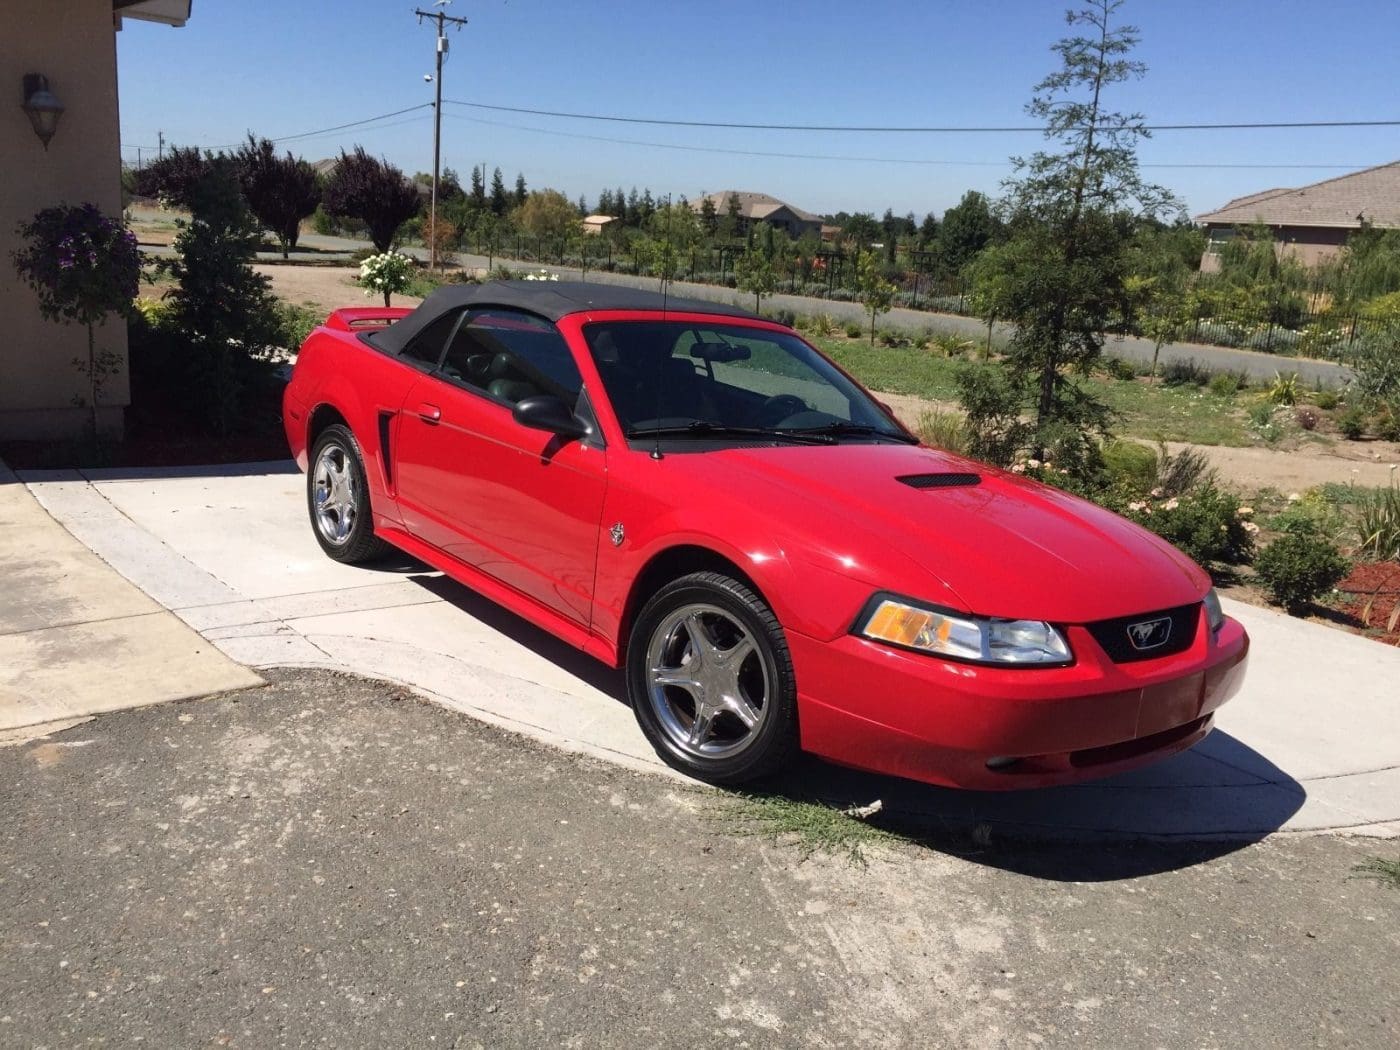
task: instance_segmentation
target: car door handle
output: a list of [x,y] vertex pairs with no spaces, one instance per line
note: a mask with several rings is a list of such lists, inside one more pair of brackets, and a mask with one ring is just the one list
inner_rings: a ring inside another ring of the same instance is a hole
[[432,424],[436,424],[441,420],[442,414],[441,409],[437,406],[426,402],[420,403],[416,410],[419,417],[424,421]]

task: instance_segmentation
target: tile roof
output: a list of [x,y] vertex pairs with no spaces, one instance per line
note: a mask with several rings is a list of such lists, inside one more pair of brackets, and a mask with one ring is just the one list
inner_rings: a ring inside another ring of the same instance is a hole
[[738,198],[740,216],[749,219],[762,219],[781,208],[785,208],[803,222],[817,223],[821,221],[820,217],[767,194],[747,191],[724,190],[716,193],[708,194],[693,203],[692,207],[698,209],[705,198],[711,200],[718,214],[723,214],[727,211],[729,198],[733,196]]
[[1310,226],[1354,229],[1360,226],[1362,217],[1379,227],[1400,227],[1400,160],[1296,189],[1273,189],[1235,199],[1216,211],[1197,216],[1196,221],[1202,224],[1246,224],[1260,221],[1273,226]]

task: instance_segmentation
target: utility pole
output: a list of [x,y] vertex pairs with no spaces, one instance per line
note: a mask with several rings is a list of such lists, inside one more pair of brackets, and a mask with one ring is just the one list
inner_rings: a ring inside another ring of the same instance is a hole
[[164,137],[163,130],[158,130],[158,157],[163,160],[163,153]]
[[[434,78],[435,94],[433,170],[430,203],[429,239],[430,243],[430,269],[436,269],[438,264],[437,255],[436,222],[439,184],[442,105],[442,70],[445,57],[448,51],[448,41],[445,35],[446,26],[450,23],[458,30],[467,23],[467,19],[449,16],[443,10],[427,11],[415,8],[420,26],[425,18],[436,23],[436,44],[435,48],[436,66]],[[452,0],[439,0],[433,6],[441,8]]]

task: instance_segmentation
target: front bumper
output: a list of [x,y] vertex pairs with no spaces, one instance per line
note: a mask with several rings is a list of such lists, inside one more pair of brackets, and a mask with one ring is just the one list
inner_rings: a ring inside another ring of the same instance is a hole
[[1238,691],[1245,673],[1249,642],[1243,627],[1229,618],[1214,639],[1205,625],[1203,609],[1194,644],[1183,652],[1153,660],[1115,665],[1082,626],[1068,628],[1068,639],[1077,660],[1070,667],[1038,669],[993,667],[960,663],[895,649],[850,634],[828,642],[790,633],[788,639],[799,689],[799,722],[803,749],[841,764],[947,786],[996,790],[1049,786],[1106,776],[1154,761],[1193,746],[1213,728],[1213,712]]

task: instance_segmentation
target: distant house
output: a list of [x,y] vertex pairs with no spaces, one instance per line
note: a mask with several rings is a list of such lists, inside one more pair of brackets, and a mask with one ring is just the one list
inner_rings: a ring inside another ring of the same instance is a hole
[[613,224],[619,221],[615,216],[600,214],[591,214],[583,219],[583,229],[586,234],[600,234],[604,232]]
[[766,194],[754,192],[728,190],[706,195],[691,204],[698,213],[706,199],[712,201],[717,217],[728,215],[731,196],[738,199],[739,233],[746,234],[755,223],[762,222],[781,230],[795,239],[808,233],[819,234],[823,225],[820,217]]
[[1197,217],[1195,221],[1204,228],[1209,241],[1200,266],[1203,272],[1215,272],[1219,267],[1219,250],[1239,227],[1262,223],[1272,229],[1278,252],[1291,254],[1309,267],[1338,255],[1350,234],[1361,227],[1363,220],[1379,228],[1400,228],[1400,161],[1390,163],[1298,188],[1274,188],[1232,200],[1218,210]]

